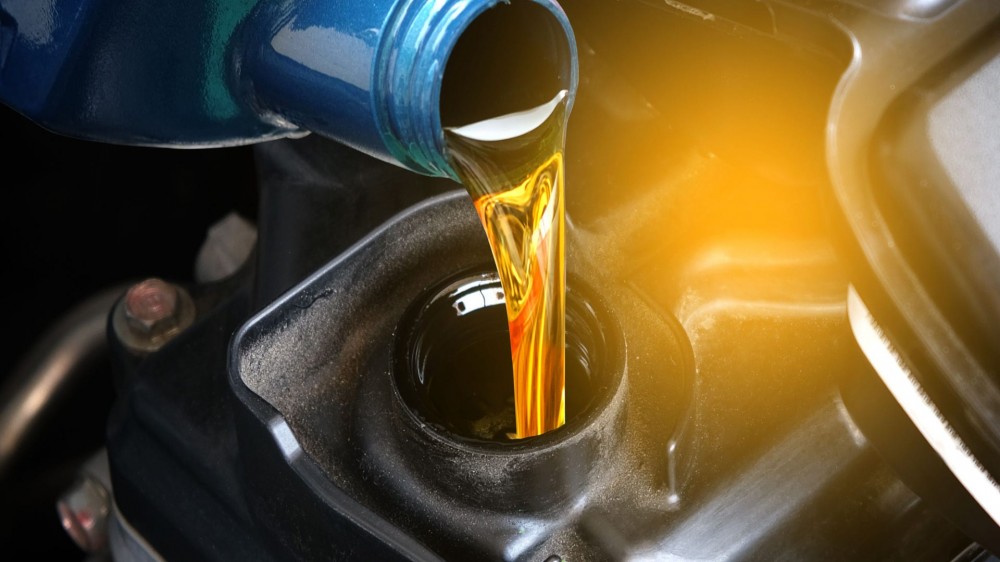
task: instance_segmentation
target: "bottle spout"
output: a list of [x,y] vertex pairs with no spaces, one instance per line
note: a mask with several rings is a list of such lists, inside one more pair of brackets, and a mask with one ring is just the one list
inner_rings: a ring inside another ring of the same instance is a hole
[[269,3],[259,6],[247,27],[247,46],[237,65],[243,89],[266,120],[322,134],[379,158],[427,175],[456,178],[446,155],[444,127],[463,125],[544,105],[562,90],[572,100],[578,81],[576,45],[568,18],[555,0],[402,0],[382,6],[342,8],[336,3],[303,0],[290,8]]

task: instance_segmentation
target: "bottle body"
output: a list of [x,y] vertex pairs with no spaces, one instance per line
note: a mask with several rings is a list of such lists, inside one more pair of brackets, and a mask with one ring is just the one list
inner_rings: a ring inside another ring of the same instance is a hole
[[268,2],[249,0],[208,0],[185,12],[155,0],[112,2],[81,0],[73,2],[0,0],[0,100],[47,128],[76,137],[127,144],[178,146],[224,146],[316,132],[340,141],[372,155],[425,174],[455,177],[445,157],[441,113],[441,86],[450,54],[475,19],[513,4],[532,4],[548,15],[541,34],[552,35],[540,56],[556,60],[553,70],[563,88],[575,93],[577,77],[575,45],[568,19],[554,0],[307,0]]
[[225,146],[284,136],[295,131],[262,121],[246,101],[239,98],[231,86],[230,71],[238,28],[250,15],[254,0],[209,0],[185,3],[184,10],[172,3],[155,0],[103,1],[97,0],[0,0],[0,101],[47,129],[74,137],[122,144],[198,147]]

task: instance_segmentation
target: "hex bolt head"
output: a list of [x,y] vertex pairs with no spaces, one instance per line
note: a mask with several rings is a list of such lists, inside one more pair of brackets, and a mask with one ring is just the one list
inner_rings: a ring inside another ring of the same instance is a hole
[[125,297],[125,311],[130,327],[144,334],[159,334],[167,332],[177,324],[178,302],[178,296],[176,287],[160,279],[152,278],[141,282],[131,287]]
[[59,499],[56,507],[63,527],[74,542],[84,551],[90,553],[100,552],[106,547],[108,536],[108,520],[111,509],[110,494],[101,483],[88,475],[83,477]]
[[150,278],[132,286],[116,307],[113,317],[113,325],[115,333],[125,346],[135,353],[147,353],[155,351],[186,329],[193,323],[196,313],[194,304],[189,294],[181,287],[156,278]]

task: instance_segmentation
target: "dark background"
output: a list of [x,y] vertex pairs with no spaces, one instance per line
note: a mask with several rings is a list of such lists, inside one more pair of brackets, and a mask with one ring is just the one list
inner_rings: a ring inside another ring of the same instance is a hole
[[[193,279],[194,260],[209,226],[233,210],[250,219],[255,219],[257,194],[253,150],[249,147],[202,150],[181,150],[117,146],[72,139],[50,133],[5,107],[0,105],[0,142],[4,148],[0,163],[0,185],[6,201],[2,204],[3,284],[0,306],[7,323],[0,362],[0,384],[6,384],[17,363],[47,329],[74,305],[105,288],[154,276],[183,283]],[[44,429],[5,481],[0,481],[0,539],[5,559],[80,559],[84,557],[61,530],[54,506],[59,492],[72,483],[78,466],[104,441],[105,420],[114,396],[109,378],[95,374],[73,395],[62,414]]]

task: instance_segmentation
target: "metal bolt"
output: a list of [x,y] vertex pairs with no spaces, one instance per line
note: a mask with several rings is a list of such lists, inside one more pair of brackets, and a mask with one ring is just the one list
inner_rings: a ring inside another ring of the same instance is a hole
[[63,527],[75,543],[86,552],[92,553],[102,551],[107,544],[108,530],[108,520],[110,512],[110,495],[105,487],[98,480],[86,474],[68,491],[57,501],[57,510]]
[[125,317],[128,321],[129,326],[137,332],[151,337],[168,333],[177,326],[178,307],[177,302],[177,288],[161,279],[148,279],[131,287],[125,295]]
[[186,329],[194,322],[196,310],[190,295],[181,287],[156,278],[150,278],[131,287],[117,307],[113,316],[113,325],[115,333],[125,346],[136,353],[147,353],[155,351]]

